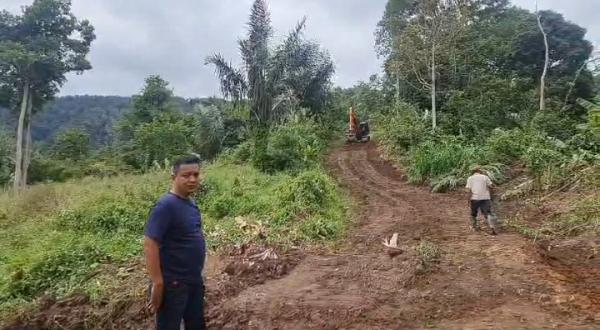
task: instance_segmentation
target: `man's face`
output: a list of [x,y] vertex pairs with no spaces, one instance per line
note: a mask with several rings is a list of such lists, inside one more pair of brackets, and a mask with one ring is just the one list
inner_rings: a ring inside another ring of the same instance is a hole
[[194,193],[198,188],[200,181],[200,169],[198,164],[186,164],[180,166],[178,172],[173,175],[173,182],[177,189],[182,192],[186,192],[190,194]]

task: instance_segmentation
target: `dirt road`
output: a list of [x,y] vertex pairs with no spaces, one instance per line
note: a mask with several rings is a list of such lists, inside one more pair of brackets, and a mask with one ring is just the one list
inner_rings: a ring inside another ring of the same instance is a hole
[[[600,243],[595,241],[579,250],[580,242],[572,240],[536,245],[515,233],[506,232],[497,237],[470,231],[467,201],[462,194],[431,194],[426,188],[409,185],[394,168],[380,158],[375,145],[369,144],[338,147],[330,156],[329,163],[332,172],[360,204],[360,211],[345,241],[333,250],[292,251],[275,259],[252,261],[248,257],[265,249],[260,247],[242,247],[233,249],[229,255],[211,256],[206,267],[207,283],[207,318],[210,329],[509,329],[600,329],[600,259],[581,251],[596,250]],[[5,329],[15,330],[52,329],[153,329],[153,318],[143,313],[146,283],[142,262],[134,265],[122,288],[107,301],[90,301],[89,297],[78,295],[62,301],[41,300],[39,311],[27,313]],[[401,253],[392,257],[384,248],[382,239],[398,232]]]
[[[362,204],[362,212],[342,247],[335,252],[306,255],[286,276],[249,287],[209,307],[210,327],[216,329],[600,329],[599,307],[590,298],[575,291],[565,277],[543,261],[530,241],[516,234],[504,233],[497,237],[469,231],[467,201],[459,194],[432,194],[424,188],[410,185],[403,180],[398,172],[379,157],[376,147],[370,144],[339,147],[330,157],[332,171]],[[398,232],[402,253],[392,258],[383,248],[382,239]],[[420,246],[437,247],[441,253],[437,261],[423,267],[422,256],[415,247]]]

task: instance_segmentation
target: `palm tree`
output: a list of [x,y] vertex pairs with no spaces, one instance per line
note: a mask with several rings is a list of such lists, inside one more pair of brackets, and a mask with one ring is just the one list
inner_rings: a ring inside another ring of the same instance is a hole
[[250,104],[250,117],[258,131],[268,130],[272,123],[283,119],[286,114],[298,107],[308,108],[312,114],[322,111],[330,86],[330,80],[334,72],[334,67],[328,53],[322,50],[318,44],[304,40],[302,34],[306,22],[305,18],[301,20],[282,43],[271,51],[268,45],[273,33],[269,11],[265,0],[256,0],[252,7],[249,21],[247,38],[239,41],[239,48],[244,65],[241,69],[235,67],[218,53],[207,58],[205,64],[213,64],[220,80],[221,90],[224,96],[237,102],[248,100]]

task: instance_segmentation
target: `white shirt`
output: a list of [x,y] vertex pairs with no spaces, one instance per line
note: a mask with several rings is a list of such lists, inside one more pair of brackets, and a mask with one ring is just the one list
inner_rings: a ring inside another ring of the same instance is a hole
[[471,190],[472,195],[470,200],[490,200],[491,198],[489,187],[491,187],[492,183],[489,177],[483,174],[477,173],[467,179],[467,183],[466,188]]

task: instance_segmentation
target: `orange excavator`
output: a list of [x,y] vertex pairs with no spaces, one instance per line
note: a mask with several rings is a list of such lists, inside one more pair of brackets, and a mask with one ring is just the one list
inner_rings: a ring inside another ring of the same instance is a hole
[[366,142],[370,141],[370,131],[368,122],[360,122],[358,116],[355,111],[352,105],[349,112],[349,125],[346,136],[347,138],[347,142]]

